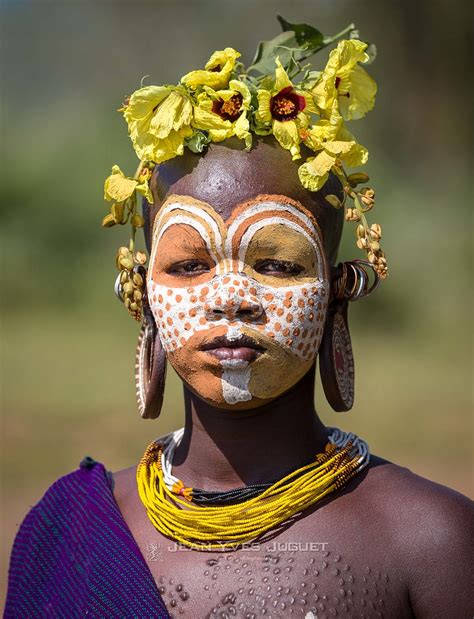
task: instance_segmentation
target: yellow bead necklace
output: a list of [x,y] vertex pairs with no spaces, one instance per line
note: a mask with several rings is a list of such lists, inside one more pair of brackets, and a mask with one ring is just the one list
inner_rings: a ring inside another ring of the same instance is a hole
[[[331,492],[344,486],[348,480],[367,465],[370,457],[367,444],[355,435],[334,428],[323,453],[317,454],[314,461],[292,472],[273,484],[257,496],[237,504],[207,507],[193,504],[188,491],[193,489],[175,486],[175,492],[165,484],[162,462],[163,451],[173,438],[173,434],[183,433],[181,429],[149,444],[137,468],[137,482],[139,495],[153,524],[158,531],[188,547],[203,550],[235,548],[256,539],[322,499]],[[176,488],[182,488],[177,495]]]

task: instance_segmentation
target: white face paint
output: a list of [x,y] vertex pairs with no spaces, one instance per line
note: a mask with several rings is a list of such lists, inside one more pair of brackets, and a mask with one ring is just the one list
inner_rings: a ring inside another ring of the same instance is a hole
[[[158,327],[161,340],[171,362],[180,375],[204,398],[231,404],[274,397],[294,384],[310,367],[318,351],[322,335],[329,290],[327,268],[318,227],[311,214],[298,203],[281,196],[273,196],[237,207],[228,222],[224,222],[210,206],[188,197],[171,195],[161,208],[155,222],[147,285],[150,306]],[[255,360],[229,359],[219,360],[219,388],[214,384],[213,396],[202,393],[206,375],[216,377],[215,364],[209,368],[196,354],[202,342],[211,339],[221,334],[234,343],[244,335],[249,336],[266,351]],[[291,264],[285,258],[285,253],[302,255],[299,273],[269,272],[259,264]],[[191,274],[179,275],[174,264],[188,263],[194,259],[208,265],[195,276]],[[272,393],[271,376],[262,376],[273,371],[275,379]],[[192,385],[189,376],[197,380]]]

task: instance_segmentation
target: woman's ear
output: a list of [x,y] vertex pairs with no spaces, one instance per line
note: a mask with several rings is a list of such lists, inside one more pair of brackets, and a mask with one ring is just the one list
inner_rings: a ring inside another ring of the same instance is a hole
[[[348,322],[348,306],[350,301],[355,301],[371,294],[377,286],[380,280],[379,276],[370,262],[362,260],[341,263],[331,268],[331,292],[323,336],[319,353],[320,361],[320,371],[323,388],[327,399],[332,408],[338,412],[347,411],[352,408],[354,400],[354,360]],[[370,273],[373,273],[374,280],[370,285]]]
[[135,379],[137,403],[139,412],[142,418],[151,419],[157,418],[160,414],[163,402],[166,373],[166,354],[162,347],[160,338],[156,324],[148,303],[146,289],[143,296],[143,321],[136,348]]

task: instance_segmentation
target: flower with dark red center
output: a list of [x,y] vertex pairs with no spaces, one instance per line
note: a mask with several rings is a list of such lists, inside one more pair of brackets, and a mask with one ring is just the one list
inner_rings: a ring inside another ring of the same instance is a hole
[[242,111],[243,101],[243,97],[240,93],[236,93],[226,100],[220,99],[213,102],[212,108],[212,112],[219,115],[222,119],[234,122],[240,115]]
[[304,96],[297,94],[291,86],[286,86],[270,99],[270,109],[272,117],[280,122],[294,120],[297,116],[299,112],[304,110],[306,106],[306,101]]

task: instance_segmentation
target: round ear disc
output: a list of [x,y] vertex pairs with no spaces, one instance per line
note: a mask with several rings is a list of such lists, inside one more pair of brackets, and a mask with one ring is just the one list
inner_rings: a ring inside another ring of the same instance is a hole
[[337,412],[349,411],[352,407],[354,402],[354,362],[351,342],[347,319],[347,309],[348,305],[347,301],[329,307],[325,328],[320,350],[320,374],[325,395],[332,408]]

